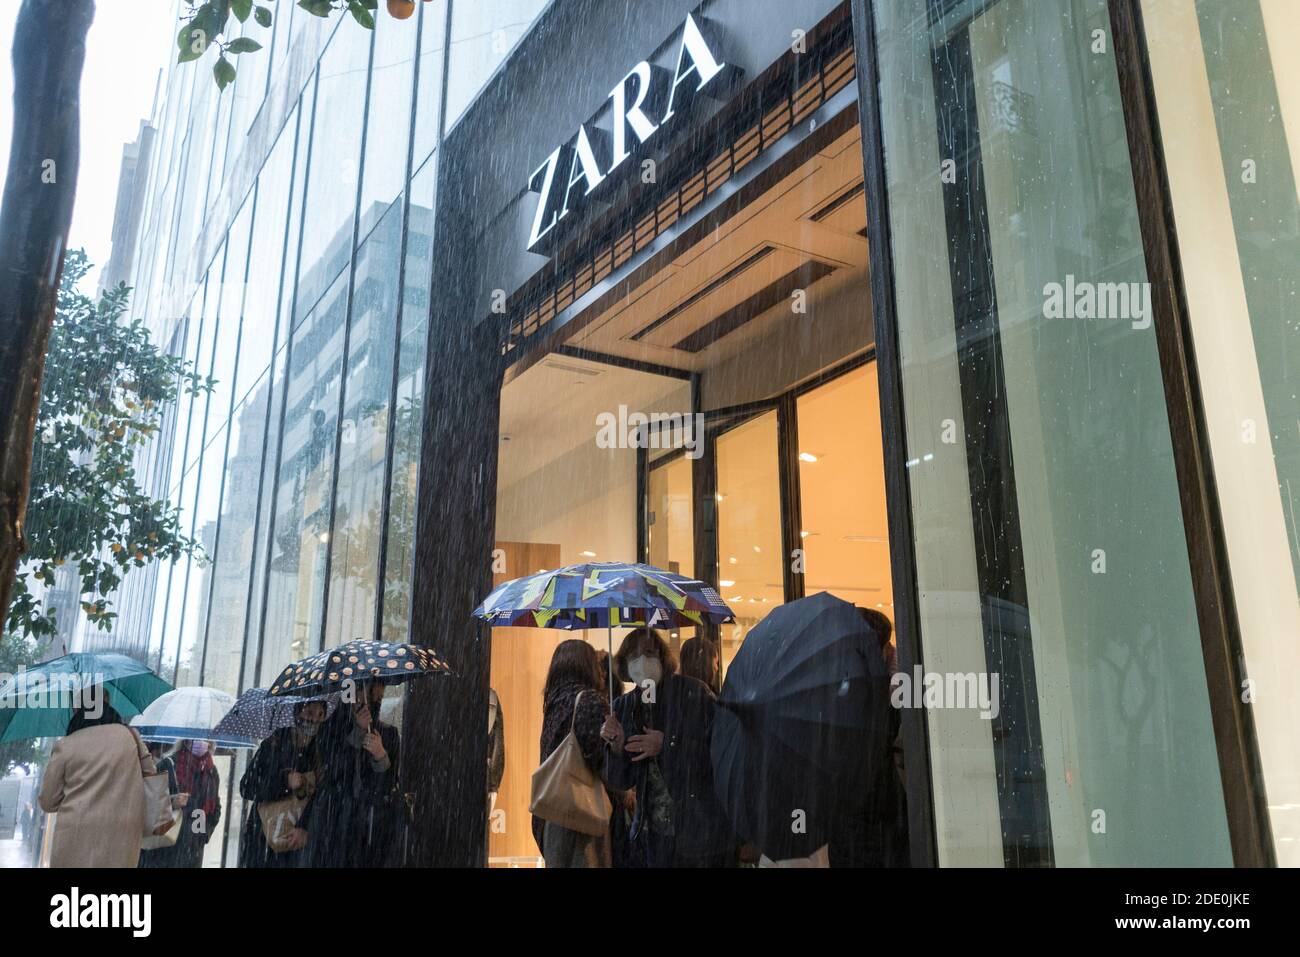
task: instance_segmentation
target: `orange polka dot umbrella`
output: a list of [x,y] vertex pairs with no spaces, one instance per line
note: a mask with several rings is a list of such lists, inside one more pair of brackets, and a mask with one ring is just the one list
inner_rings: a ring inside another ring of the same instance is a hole
[[452,674],[451,668],[431,649],[419,645],[383,642],[370,639],[358,639],[290,664],[280,674],[268,690],[270,696],[315,694],[340,689],[352,682],[377,680],[384,683],[399,683],[424,674]]

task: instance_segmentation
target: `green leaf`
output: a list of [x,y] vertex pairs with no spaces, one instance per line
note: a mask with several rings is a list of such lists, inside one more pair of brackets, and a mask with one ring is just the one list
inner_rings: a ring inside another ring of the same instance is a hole
[[224,56],[220,56],[214,65],[213,72],[219,89],[224,90],[226,86],[234,80],[236,75],[235,67]]
[[200,15],[196,15],[194,19],[183,25],[177,35],[177,44],[179,52],[177,63],[184,63],[199,59],[211,43],[211,36],[206,27],[206,20],[200,19]]
[[272,12],[267,6],[257,5],[254,11],[254,18],[257,24],[265,28],[271,27],[272,23]]
[[374,29],[375,23],[373,16],[371,14],[359,0],[349,0],[349,10],[356,21],[362,26],[368,29]]
[[253,0],[231,0],[231,10],[241,23],[246,22],[248,17],[252,11]]
[[298,0],[298,6],[313,15],[324,18],[329,17],[332,7],[331,0]]
[[226,48],[225,52],[229,54],[239,54],[256,51],[261,49],[262,45],[256,41],[246,37],[241,37],[231,42]]

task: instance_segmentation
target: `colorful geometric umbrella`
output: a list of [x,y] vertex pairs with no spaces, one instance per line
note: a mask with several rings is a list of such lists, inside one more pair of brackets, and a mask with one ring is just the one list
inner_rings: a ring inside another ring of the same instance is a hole
[[531,627],[572,630],[606,627],[610,658],[609,694],[611,709],[613,698],[612,628],[637,626],[655,628],[687,627],[734,622],[734,615],[715,590],[703,582],[641,563],[581,563],[500,584],[472,614],[496,627]]
[[715,590],[703,582],[643,564],[607,562],[578,564],[531,575],[499,585],[472,614],[494,626],[555,628],[573,630],[604,627],[642,626],[656,628],[683,627],[734,622],[733,614]]
[[92,706],[103,699],[94,694],[86,701],[85,688],[101,687],[108,692],[109,704],[125,720],[137,715],[151,702],[172,689],[170,685],[140,662],[121,654],[74,653],[33,666],[11,676],[0,688],[0,743],[42,737],[62,737],[73,713],[73,704],[81,701]]
[[370,639],[357,639],[333,649],[320,652],[287,666],[268,690],[271,696],[307,696],[341,689],[349,682],[376,680],[386,683],[399,683],[424,674],[451,673],[451,668],[430,649],[419,645],[383,642]]
[[130,722],[144,740],[152,742],[175,742],[185,740],[211,740],[217,748],[252,748],[254,743],[249,737],[240,735],[231,736],[217,735],[215,730],[236,702],[233,696],[217,689],[199,686],[187,686],[172,690],[156,699],[139,715]]

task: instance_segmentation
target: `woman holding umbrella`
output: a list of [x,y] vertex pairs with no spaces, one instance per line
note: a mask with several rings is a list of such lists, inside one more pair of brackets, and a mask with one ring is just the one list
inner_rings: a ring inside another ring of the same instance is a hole
[[318,732],[326,717],[327,705],[324,700],[300,701],[293,706],[295,726],[276,730],[259,747],[240,782],[240,795],[251,804],[241,835],[239,862],[241,867],[296,867],[305,865],[307,832],[299,827],[288,835],[288,848],[278,851],[271,846],[263,828],[261,810],[262,806],[292,798],[302,800],[310,797],[315,790],[319,765]]
[[608,746],[604,775],[611,789],[636,789],[636,811],[627,835],[628,853],[619,857],[650,867],[720,867],[735,864],[736,843],[714,794],[710,748],[714,708],[714,695],[703,682],[677,674],[677,662],[666,642],[657,632],[642,627],[627,634],[615,658],[618,676],[636,686],[617,700],[601,731]]
[[74,707],[65,736],[56,742],[44,774],[38,802],[44,812],[59,815],[54,830],[51,867],[100,867],[135,868],[139,858],[146,799],[143,775],[156,773],[154,762],[137,734],[125,725],[109,703],[106,691],[99,691],[100,700],[91,706],[84,704]]
[[312,864],[317,867],[380,867],[393,864],[402,822],[402,799],[397,790],[400,735],[396,728],[378,720],[385,687],[378,681],[363,682],[358,701],[341,706],[323,728],[320,749],[323,777],[297,824],[310,843]]

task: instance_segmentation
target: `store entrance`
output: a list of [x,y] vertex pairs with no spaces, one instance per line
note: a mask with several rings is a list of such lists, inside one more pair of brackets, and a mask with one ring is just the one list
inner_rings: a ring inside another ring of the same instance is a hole
[[[715,584],[737,620],[700,636],[717,642],[725,671],[752,628],[783,602],[824,591],[893,619],[880,418],[870,315],[868,247],[860,145],[854,108],[803,140],[745,201],[704,228],[691,229],[581,313],[539,349],[525,350],[507,372],[501,399],[496,531],[501,581],[559,565],[593,561],[641,561]],[[530,774],[539,762],[543,686],[553,649],[564,638],[586,637],[603,650],[605,634],[493,629],[491,681],[504,713],[507,757],[489,835],[489,860],[499,866],[538,862],[538,850],[527,825]],[[696,629],[677,629],[664,636],[677,651]]]
[[677,450],[646,459],[642,511],[642,561],[683,574],[715,582],[736,616],[736,623],[717,630],[724,666],[731,661],[748,631],[778,604],[822,591],[893,617],[876,368],[871,352],[828,370],[804,385],[761,403],[705,412],[704,454],[698,467],[687,451]]

